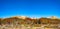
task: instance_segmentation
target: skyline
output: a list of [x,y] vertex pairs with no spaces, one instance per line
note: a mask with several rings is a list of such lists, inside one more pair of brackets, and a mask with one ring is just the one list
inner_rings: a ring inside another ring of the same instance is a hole
[[3,18],[7,18],[16,17],[20,18],[18,17],[22,17],[27,18],[25,17],[30,18],[55,18],[60,19],[59,17],[55,16],[51,16],[45,17],[47,16],[40,16],[42,17],[38,16],[39,17],[33,16],[20,16],[16,15],[18,16],[11,16],[1,17]]
[[60,0],[0,0],[0,18],[13,16],[22,16],[35,17],[39,18],[42,17],[46,17],[55,16],[59,18],[60,18],[60,12],[59,14],[60,10]]

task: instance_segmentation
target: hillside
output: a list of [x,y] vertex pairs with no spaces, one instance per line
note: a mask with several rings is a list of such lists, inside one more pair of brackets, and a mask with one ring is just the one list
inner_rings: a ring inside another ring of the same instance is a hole
[[[60,19],[57,19],[45,18],[33,19],[32,19],[28,17],[11,17],[10,18],[6,18],[2,19],[4,20],[0,19],[0,24],[12,24],[10,23],[17,24],[15,23],[22,24],[59,24],[60,23]],[[23,18],[24,18],[24,19],[23,20]]]

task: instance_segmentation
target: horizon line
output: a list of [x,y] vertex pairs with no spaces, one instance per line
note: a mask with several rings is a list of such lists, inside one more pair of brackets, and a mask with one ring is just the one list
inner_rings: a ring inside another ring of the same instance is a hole
[[[44,17],[44,18],[51,18],[52,16],[25,16],[25,17],[29,17],[29,18],[41,18]],[[17,17],[17,15],[14,15],[14,16],[1,16],[0,18],[10,18],[10,17]],[[55,17],[60,18],[60,17],[56,16]],[[22,15],[18,15],[18,16],[22,16]],[[24,16],[24,15],[23,15]]]

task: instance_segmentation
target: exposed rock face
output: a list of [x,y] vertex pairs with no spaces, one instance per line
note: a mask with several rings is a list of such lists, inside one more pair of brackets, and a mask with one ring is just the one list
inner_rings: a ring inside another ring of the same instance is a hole
[[[32,19],[28,17],[10,17],[10,18],[4,18],[3,20],[2,19],[0,19],[0,26],[2,26],[4,28],[4,27],[9,27],[5,29],[13,29],[13,28],[15,29],[16,28],[16,29],[25,29],[26,28],[26,29],[31,29],[32,28],[32,29],[36,29],[37,27],[38,29],[44,29],[44,28],[47,28],[48,29],[50,28],[51,29],[52,28],[52,29],[58,29],[58,27],[60,28],[60,19],[51,19],[51,18],[39,18],[39,19]],[[24,18],[24,19],[23,18]],[[10,28],[9,28],[10,27]]]
[[[9,24],[13,23],[24,24],[59,24],[60,22],[60,20],[58,19],[44,18],[34,19],[33,19],[26,17],[9,17],[11,18],[7,18],[3,19],[2,21],[0,18],[0,23],[1,25],[1,20],[2,22],[2,24],[7,24],[5,23]],[[23,20],[23,18],[24,18],[24,19]]]
[[0,19],[0,26],[1,24],[1,17]]
[[41,22],[42,23],[48,24],[46,23],[53,24],[59,24],[60,20],[59,19],[55,19],[47,18],[41,18],[39,19]]

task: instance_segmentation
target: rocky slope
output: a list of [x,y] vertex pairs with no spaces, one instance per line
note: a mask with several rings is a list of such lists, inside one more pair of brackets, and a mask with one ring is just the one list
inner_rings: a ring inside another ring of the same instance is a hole
[[60,23],[60,19],[57,19],[45,18],[33,19],[28,17],[20,16],[19,17],[17,16],[15,17],[6,18],[2,19],[0,17],[0,24],[9,24],[13,23],[14,25],[14,23],[23,24],[59,24]]

